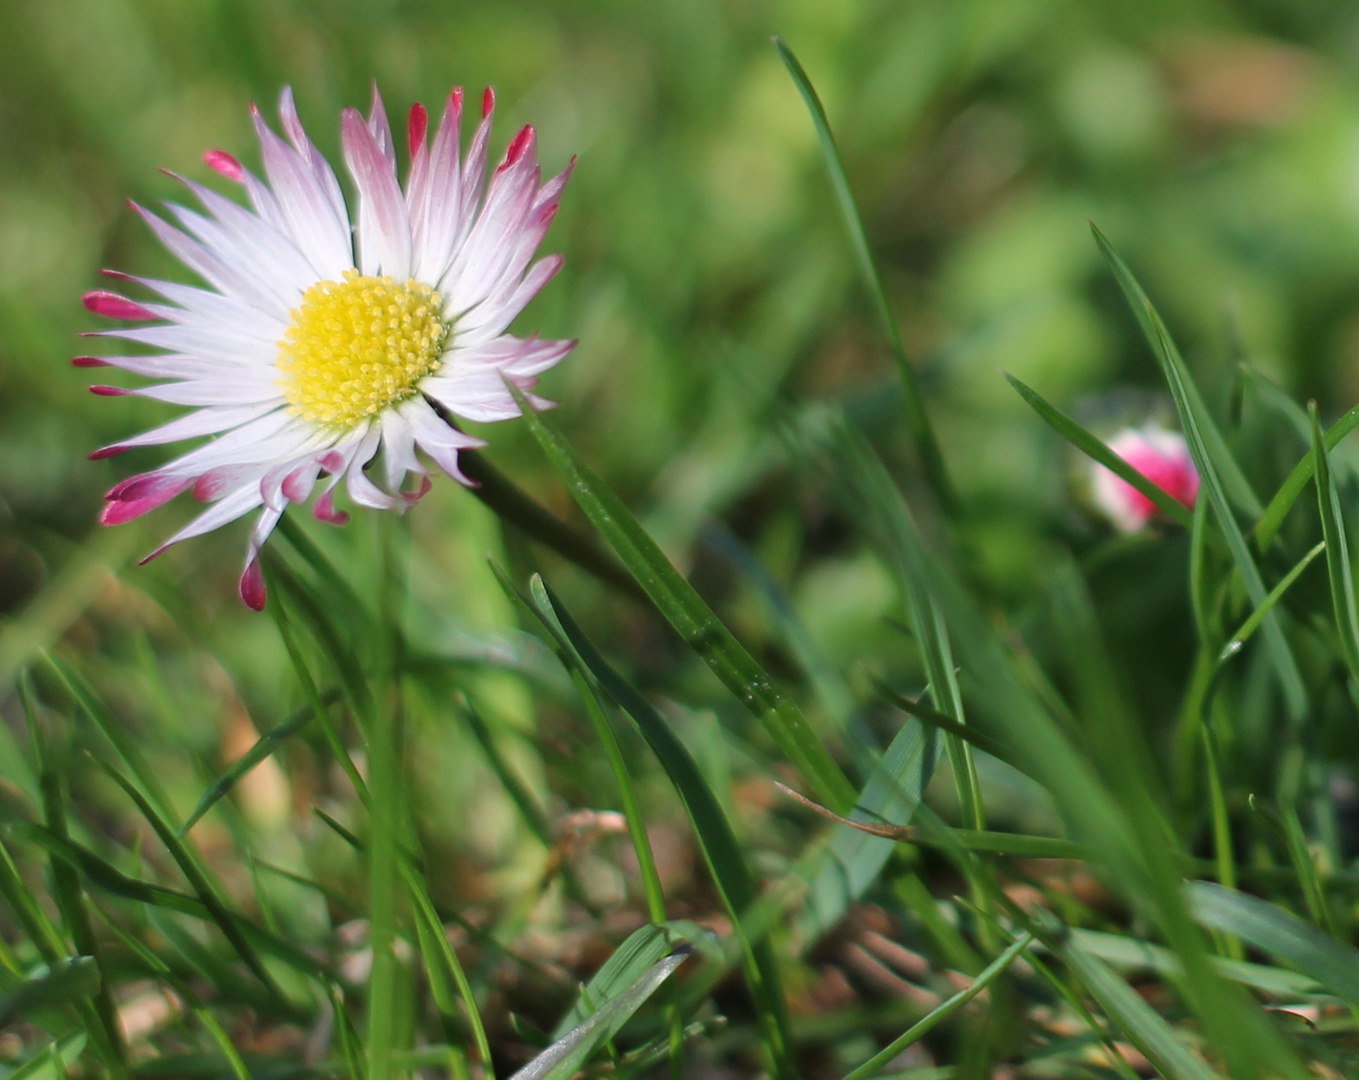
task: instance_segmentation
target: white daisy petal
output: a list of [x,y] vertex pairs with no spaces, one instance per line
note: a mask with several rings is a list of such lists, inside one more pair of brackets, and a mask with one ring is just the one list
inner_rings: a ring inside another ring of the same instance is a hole
[[[303,131],[290,90],[283,90],[278,110],[285,142],[252,108],[264,168],[262,180],[222,150],[205,154],[207,165],[244,188],[249,207],[186,179],[203,210],[169,204],[172,222],[137,208],[159,240],[205,283],[206,287],[114,274],[158,296],[151,303],[102,290],[85,294],[89,311],[125,325],[95,333],[159,350],[156,355],[76,357],[76,367],[109,367],[164,381],[132,389],[94,385],[100,395],[132,394],[190,408],[183,416],[91,454],[105,458],[128,448],[207,438],[154,470],[128,478],[110,489],[101,521],[113,525],[137,518],[187,490],[212,505],[163,545],[203,534],[258,509],[247,545],[239,593],[252,608],[266,603],[258,552],[290,504],[309,502],[317,519],[341,525],[348,517],[333,501],[340,483],[353,503],[372,509],[405,511],[428,489],[429,460],[464,485],[458,454],[485,443],[453,427],[450,416],[490,422],[519,414],[506,382],[528,393],[539,375],[569,352],[574,342],[511,337],[505,330],[561,265],[558,255],[534,261],[571,167],[542,184],[531,127],[516,134],[489,180],[486,173],[494,95],[482,96],[482,117],[464,157],[460,149],[461,90],[451,92],[431,141],[424,107],[413,106],[407,126],[411,167],[404,193],[398,181],[396,143],[376,86],[368,116],[346,109],[340,123],[344,161],[357,186],[357,265],[348,209],[334,171]],[[411,473],[419,477],[418,490],[406,492]],[[535,409],[550,404],[530,394]]]
[[244,515],[262,504],[257,484],[246,484],[220,499],[192,521],[161,544],[141,561],[148,561],[176,543],[214,530]]
[[329,195],[306,161],[272,132],[256,111],[255,126],[260,141],[266,174],[288,227],[288,234],[322,279],[337,278],[353,265],[352,251],[347,228],[336,216]]
[[285,311],[281,299],[261,288],[252,277],[247,266],[230,266],[218,255],[148,211],[133,203],[133,208],[140,214],[164,246],[187,266],[224,295],[236,298],[266,311]]
[[458,464],[457,455],[460,450],[476,449],[486,445],[484,441],[453,428],[425,401],[417,398],[405,403],[402,408],[403,417],[409,422],[417,444],[446,474],[466,486],[475,486],[462,472]]
[[351,109],[344,112],[341,123],[342,146],[346,163],[359,191],[359,217],[358,243],[361,272],[366,275],[382,274],[404,281],[410,273],[410,226],[406,205],[398,185],[393,165],[385,156],[358,112]]
[[396,152],[388,117],[375,81],[373,82],[369,116],[367,120],[367,128],[395,176],[397,166]]
[[[416,247],[414,272],[418,280],[433,284],[443,277],[453,256],[461,225],[462,175],[459,167],[462,94],[460,88],[451,94],[429,152],[426,178],[417,198],[412,198],[411,220]],[[412,195],[416,195],[413,172]]]
[[346,203],[335,173],[325,158],[306,135],[297,113],[291,87],[285,86],[280,93],[279,110],[280,121],[293,147],[306,163],[319,190],[330,207],[335,221],[346,238],[349,230]]
[[271,286],[286,296],[292,289],[300,293],[314,281],[314,275],[308,262],[286,233],[280,216],[279,224],[275,225],[260,215],[254,214],[227,198],[190,180],[181,178],[210,214],[247,249],[247,256],[258,273],[268,277]]
[[97,456],[104,457],[134,447],[163,444],[225,431],[260,418],[268,410],[277,406],[209,406],[177,418],[158,427],[95,452]]

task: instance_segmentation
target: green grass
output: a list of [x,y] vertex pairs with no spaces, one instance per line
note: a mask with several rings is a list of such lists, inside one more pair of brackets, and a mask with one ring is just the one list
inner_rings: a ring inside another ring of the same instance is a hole
[[[1039,0],[606,4],[75,0],[0,6],[0,829],[0,1077],[349,1077],[793,1076],[1294,1078],[1359,1075],[1359,635],[1350,538],[1359,501],[1353,298],[1359,279],[1350,10],[1340,1],[1101,8]],[[546,247],[568,260],[516,329],[581,340],[543,385],[555,412],[483,428],[477,498],[444,480],[404,519],[356,509],[343,530],[291,513],[265,549],[270,611],[256,616],[237,602],[241,524],[134,563],[191,512],[175,503],[116,531],[94,526],[101,489],[164,458],[154,449],[89,463],[87,451],[174,414],[147,400],[90,397],[66,362],[93,321],[76,303],[101,266],[184,279],[123,206],[180,196],[157,166],[207,180],[199,153],[220,146],[254,163],[246,106],[293,84],[308,131],[334,160],[340,107],[365,103],[375,78],[394,116],[459,84],[498,88],[497,149],[520,122],[536,124],[545,171],[580,158]],[[1152,418],[1184,431],[1203,483],[1193,512],[1162,495],[1154,528],[1116,537],[1089,504],[1088,471],[1119,427]]]

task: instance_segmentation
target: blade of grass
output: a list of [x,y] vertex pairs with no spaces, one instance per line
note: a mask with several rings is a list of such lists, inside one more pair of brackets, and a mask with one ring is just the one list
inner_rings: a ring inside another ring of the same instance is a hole
[[[185,836],[193,827],[218,801],[229,793],[241,779],[263,761],[274,754],[285,742],[303,730],[316,713],[311,705],[296,711],[288,720],[264,733],[245,753],[224,770],[205,792],[178,830],[180,837]],[[340,697],[338,691],[331,694],[332,702]]]
[[105,918],[105,927],[154,974],[168,985],[187,1002],[197,1018],[221,1051],[235,1080],[251,1080],[251,1075],[240,1055],[221,1025],[189,985],[182,979],[154,952],[131,934],[125,932],[112,920]]
[[514,1074],[511,1080],[570,1080],[598,1047],[616,1034],[630,1017],[683,962],[691,951],[690,947],[682,946],[654,964],[650,970],[616,997],[601,1003],[589,1018],[555,1043]]
[[255,950],[242,934],[235,917],[227,908],[200,866],[198,860],[188,849],[175,830],[131,781],[110,764],[94,758],[95,763],[125,792],[151,826],[174,860],[195,894],[208,910],[213,920],[246,966],[272,994],[281,1000],[286,1001],[282,991],[263,964]]
[[[1182,968],[1172,950],[1122,934],[1081,929],[1074,929],[1070,933],[1072,943],[1084,952],[1107,962],[1122,970],[1146,970],[1176,978],[1182,977]],[[1212,957],[1213,966],[1225,977],[1279,999],[1287,1000],[1316,995],[1320,990],[1314,980],[1291,970],[1221,957]]]
[[876,685],[881,696],[890,703],[929,726],[967,741],[976,748],[1020,771],[1024,771],[1020,756],[1012,749],[994,737],[972,726],[958,723],[950,717],[896,692],[880,680]]
[[945,1001],[862,1065],[845,1075],[844,1080],[864,1080],[875,1075],[881,1067],[892,1060],[984,990],[1009,967],[1034,940],[1032,935],[1025,933],[1020,936],[981,972],[967,988],[955,994]]
[[1079,977],[1107,1015],[1160,1074],[1171,1080],[1219,1080],[1218,1074],[1186,1049],[1168,1022],[1103,962],[1082,949],[1072,941],[1060,950],[1062,957]]
[[742,951],[746,975],[775,1073],[780,1077],[792,1077],[785,1011],[777,965],[771,947],[766,939],[750,940],[742,921],[758,900],[755,885],[744,856],[727,819],[691,754],[640,694],[608,665],[547,586],[543,586],[548,605],[539,615],[580,672],[589,676],[632,720],[661,763],[683,803],[719,893],[728,912]]
[[615,493],[589,469],[559,433],[532,408],[519,390],[506,382],[517,401],[529,429],[579,505],[671,625],[747,709],[762,722],[774,741],[826,804],[840,811],[849,809],[857,793],[816,736],[800,709],[757,663],[670,562]]
[[[73,869],[61,861],[50,861],[53,895],[77,952],[91,960],[96,970],[97,984],[90,996],[103,1029],[103,1039],[109,1051],[121,1062],[126,1063],[126,1052],[101,948],[93,928],[78,877]],[[45,824],[56,836],[68,836],[66,812],[67,795],[50,746],[38,714],[29,673],[25,670],[19,677],[19,696],[37,761]]]
[[957,511],[957,499],[914,370],[911,365],[879,273],[823,106],[807,74],[794,54],[782,40],[775,36],[773,43],[807,107],[815,128],[823,159],[862,281],[873,304],[901,383],[905,418],[930,485],[942,505],[951,512]]
[[1359,1004],[1359,950],[1332,938],[1268,901],[1205,882],[1196,882],[1185,886],[1194,916],[1203,925],[1234,934],[1261,951],[1283,959],[1351,1004]]
[[1261,605],[1251,612],[1224,647],[1219,655],[1219,660],[1226,660],[1235,655],[1260,625],[1263,620],[1307,567],[1327,549],[1324,539],[1307,552],[1272,589]]
[[[214,921],[212,911],[197,897],[128,876],[88,849],[66,837],[60,837],[39,825],[29,825],[20,832],[23,838],[43,848],[54,858],[63,861],[83,874],[90,885],[103,891],[150,907],[184,914],[206,921]],[[240,917],[235,917],[241,933],[259,949],[307,977],[323,980],[330,976],[329,970],[286,940]]]
[[424,935],[433,945],[448,974],[452,977],[463,1003],[486,1080],[496,1080],[489,1044],[472,987],[446,933],[423,880],[408,860],[402,859],[401,871],[413,902],[417,922],[424,926]]
[[679,945],[693,945],[710,933],[692,923],[676,921],[662,924],[650,924],[640,927],[618,946],[585,986],[579,999],[559,1022],[550,1037],[554,1042],[585,1021],[599,1003],[615,998]]
[[7,1027],[27,1019],[37,1012],[59,1006],[76,1005],[82,1000],[96,999],[101,993],[103,983],[99,968],[91,956],[75,956],[61,962],[46,973],[23,981],[13,988],[0,995],[0,1027]]
[[[1184,434],[1200,478],[1201,492],[1206,494],[1237,570],[1254,605],[1260,607],[1268,594],[1249,547],[1233,513],[1230,498],[1255,519],[1263,511],[1207,411],[1164,323],[1134,276],[1100,231],[1092,225],[1093,235],[1152,346],[1175,401]],[[1263,631],[1281,685],[1289,718],[1297,724],[1308,711],[1308,694],[1276,614],[1271,610],[1264,618]]]
[[[1268,548],[1276,536],[1287,514],[1313,475],[1315,466],[1315,454],[1309,450],[1289,474],[1259,518],[1253,532],[1257,550],[1262,552]],[[1326,430],[1324,438],[1326,449],[1330,451],[1335,449],[1343,439],[1359,425],[1359,405],[1354,405]]]
[[1308,410],[1311,428],[1313,464],[1332,601],[1342,657],[1352,676],[1359,677],[1359,613],[1356,609],[1355,594],[1346,533],[1338,493],[1325,447],[1315,402],[1310,402]]
[[1154,503],[1158,510],[1169,518],[1188,528],[1192,522],[1192,511],[1162,489],[1116,454],[1101,440],[1056,408],[1023,382],[1008,373],[1003,373],[1006,380],[1037,413],[1046,422],[1073,446],[1094,461],[1112,472]]
[[462,451],[459,457],[459,465],[465,475],[474,482],[471,492],[503,520],[515,526],[609,586],[645,604],[650,598],[629,572],[588,534],[561,520],[526,494],[478,451]]
[[112,746],[157,810],[164,815],[170,814],[170,803],[152,770],[126,730],[85,678],[73,668],[52,654],[44,654],[44,660],[79,707],[90,719]]

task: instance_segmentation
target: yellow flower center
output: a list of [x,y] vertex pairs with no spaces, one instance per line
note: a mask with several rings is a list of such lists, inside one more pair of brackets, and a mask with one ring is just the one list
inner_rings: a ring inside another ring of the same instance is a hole
[[416,394],[419,381],[438,368],[447,332],[440,315],[441,298],[436,290],[413,280],[401,283],[390,277],[361,276],[353,269],[346,271],[342,281],[320,281],[306,290],[299,305],[293,310],[276,362],[280,374],[279,385],[293,412],[314,423],[349,427]]

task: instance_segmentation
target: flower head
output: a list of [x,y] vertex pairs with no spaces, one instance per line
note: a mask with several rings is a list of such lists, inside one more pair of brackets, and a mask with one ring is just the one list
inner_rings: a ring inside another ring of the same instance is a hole
[[[1186,507],[1194,507],[1199,484],[1199,478],[1184,439],[1180,434],[1149,425],[1142,428],[1123,430],[1108,443],[1110,449],[1138,472]],[[1092,485],[1094,501],[1121,532],[1132,532],[1145,526],[1156,512],[1156,505],[1143,494],[1103,466],[1093,465]]]
[[[344,161],[358,195],[354,227],[338,180],[299,122],[290,90],[283,90],[279,111],[286,142],[252,109],[262,152],[263,180],[221,150],[204,155],[210,168],[243,186],[250,208],[186,179],[203,212],[169,203],[170,222],[133,204],[159,240],[206,284],[206,288],[107,272],[150,290],[160,301],[141,303],[104,290],[85,295],[85,306],[96,315],[153,325],[98,332],[161,350],[154,355],[77,357],[77,367],[113,366],[164,381],[138,388],[91,387],[105,395],[134,394],[193,408],[170,422],[91,454],[98,459],[135,447],[213,435],[212,439],[155,470],[126,479],[108,492],[101,522],[111,525],[131,520],[187,490],[211,506],[154,552],[258,510],[239,587],[244,602],[259,610],[266,600],[258,552],[288,504],[311,500],[318,520],[344,523],[332,497],[341,479],[354,504],[403,511],[429,489],[427,460],[465,485],[457,452],[485,444],[451,425],[450,416],[480,422],[508,419],[520,413],[506,382],[528,394],[537,376],[567,354],[575,342],[510,336],[508,325],[561,266],[560,255],[532,260],[553,217],[571,166],[544,184],[536,160],[534,130],[526,126],[513,137],[500,164],[485,177],[494,94],[484,93],[481,118],[464,159],[461,155],[462,90],[453,90],[431,142],[424,107],[413,105],[408,120],[409,171],[404,189],[398,184],[395,145],[376,87],[369,116],[345,109],[340,124]],[[529,394],[536,408],[550,404]]]

